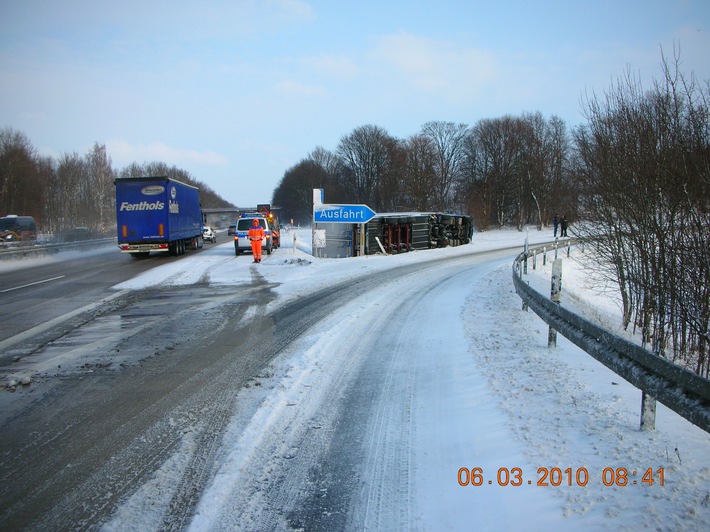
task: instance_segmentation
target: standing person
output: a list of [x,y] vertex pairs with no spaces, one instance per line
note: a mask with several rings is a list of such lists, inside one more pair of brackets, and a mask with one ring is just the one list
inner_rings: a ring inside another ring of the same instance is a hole
[[568,237],[567,233],[568,223],[566,216],[567,215],[563,215],[560,225],[561,225],[561,232],[560,236]]
[[251,242],[252,251],[254,258],[254,262],[257,263],[261,262],[262,256],[262,240],[265,234],[263,229],[260,224],[258,218],[254,218],[251,226],[248,232],[248,237]]
[[560,220],[559,219],[559,214],[556,213],[554,216],[553,220],[554,232],[553,234],[555,238],[557,237],[557,233]]

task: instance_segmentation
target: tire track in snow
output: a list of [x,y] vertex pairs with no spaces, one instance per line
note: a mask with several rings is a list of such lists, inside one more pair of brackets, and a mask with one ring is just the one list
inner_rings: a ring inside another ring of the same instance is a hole
[[[445,285],[457,282],[451,277],[461,273],[461,263],[457,261],[455,265],[449,264],[425,275],[407,280],[402,300],[397,302],[391,315],[385,317],[385,326],[379,330],[380,335],[389,340],[380,342],[363,377],[374,382],[379,381],[377,398],[373,403],[373,412],[367,431],[369,435],[366,449],[362,488],[353,504],[354,508],[348,527],[379,530],[411,530],[417,528],[418,516],[415,492],[417,488],[421,456],[417,456],[417,435],[419,394],[424,383],[438,380],[439,376],[430,374],[428,360],[432,357],[446,357],[447,343],[436,330],[453,324],[435,320],[440,315],[440,306],[436,302],[442,292],[446,293]],[[431,328],[422,328],[422,323],[431,323]],[[440,392],[449,393],[445,387]]]
[[415,294],[396,304],[386,321],[387,326],[381,333],[387,340],[378,342],[374,357],[379,358],[381,362],[369,370],[368,375],[372,379],[371,371],[383,375],[376,410],[372,420],[366,451],[365,466],[361,491],[358,497],[364,504],[363,516],[355,517],[355,521],[362,520],[364,528],[385,529],[407,528],[410,521],[410,500],[411,496],[410,471],[413,466],[411,452],[413,425],[413,406],[418,365],[416,361],[419,318],[418,308],[421,301],[428,295],[432,287],[421,290],[417,284],[408,286]]
[[[244,392],[246,396],[263,393],[261,408],[244,427],[238,423],[231,429],[236,439],[230,444],[233,450],[224,467],[218,472],[213,494],[208,490],[203,499],[207,505],[199,509],[192,528],[196,530],[272,530],[289,528],[301,517],[292,515],[313,492],[319,493],[321,486],[311,473],[317,469],[337,427],[339,406],[367,349],[368,341],[362,342],[372,325],[373,317],[359,315],[352,309],[362,302],[334,291],[335,302],[342,303],[342,298],[348,299],[351,305],[323,319],[310,334],[292,341],[281,355],[283,367],[275,379],[261,385],[265,390]],[[226,489],[231,492],[221,507],[214,502]],[[327,332],[334,328],[342,330],[342,335],[334,336]],[[239,402],[250,403],[256,399],[242,396]],[[327,386],[318,386],[323,381]]]
[[[430,377],[418,374],[419,363],[431,358],[432,345],[421,325],[431,313],[430,301],[440,287],[442,280],[461,270],[463,264],[490,260],[490,254],[477,259],[472,257],[399,270],[361,281],[356,290],[339,287],[326,290],[327,297],[304,302],[302,312],[317,311],[320,317],[309,332],[288,344],[274,366],[275,377],[262,383],[261,406],[250,420],[237,422],[228,430],[225,445],[233,450],[203,498],[190,529],[197,530],[256,530],[277,529],[332,530],[372,528],[379,529],[406,529],[417,523],[414,477],[419,467],[412,455],[418,420],[413,419],[413,406],[417,401],[417,388]],[[256,398],[241,397],[240,403],[255,402]],[[458,318],[458,306],[451,311]]]

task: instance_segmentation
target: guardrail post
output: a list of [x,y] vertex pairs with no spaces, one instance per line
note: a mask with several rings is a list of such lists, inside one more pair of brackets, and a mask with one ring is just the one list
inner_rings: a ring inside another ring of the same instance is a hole
[[[516,277],[522,281],[522,275],[521,270],[520,263],[521,262],[517,261],[515,263],[514,270]],[[527,311],[528,311],[528,305],[525,299],[521,297],[522,301],[522,310]]]
[[642,391],[641,411],[640,426],[641,430],[648,431],[655,430],[656,404],[656,399],[648,394],[644,391]]
[[[559,304],[561,299],[562,281],[562,259],[556,258],[552,265],[551,288],[551,293],[550,298],[552,302]],[[556,347],[557,343],[557,332],[550,324],[548,334],[548,347]]]
[[546,247],[543,247],[543,266],[547,265],[546,264],[547,255],[546,254]]

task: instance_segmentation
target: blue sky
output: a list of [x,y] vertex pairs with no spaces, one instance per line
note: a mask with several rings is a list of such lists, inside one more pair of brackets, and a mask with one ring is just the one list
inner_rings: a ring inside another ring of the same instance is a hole
[[355,2],[290,0],[220,2],[36,0],[0,0],[0,126],[24,132],[41,154],[58,157],[67,152],[86,153],[95,142],[104,144],[117,170],[132,162],[162,161],[186,170],[239,207],[268,201],[285,172],[319,146],[334,151],[341,138],[364,124],[374,124],[402,139],[417,133],[428,120],[474,124],[480,119],[540,111],[546,118],[556,114],[572,126],[583,123],[582,103],[585,92],[601,94],[629,69],[647,85],[661,77],[661,50],[672,59],[674,46],[680,47],[683,72],[710,81],[710,3],[706,0],[469,1],[397,2],[361,0]]

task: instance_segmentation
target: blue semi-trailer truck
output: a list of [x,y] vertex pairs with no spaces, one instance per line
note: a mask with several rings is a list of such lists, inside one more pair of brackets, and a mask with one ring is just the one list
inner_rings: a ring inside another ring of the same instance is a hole
[[168,253],[172,255],[183,255],[186,249],[197,249],[203,247],[203,215],[200,204],[198,188],[164,176],[144,176],[115,179],[118,246],[121,251],[137,257],[146,256],[153,252]]

